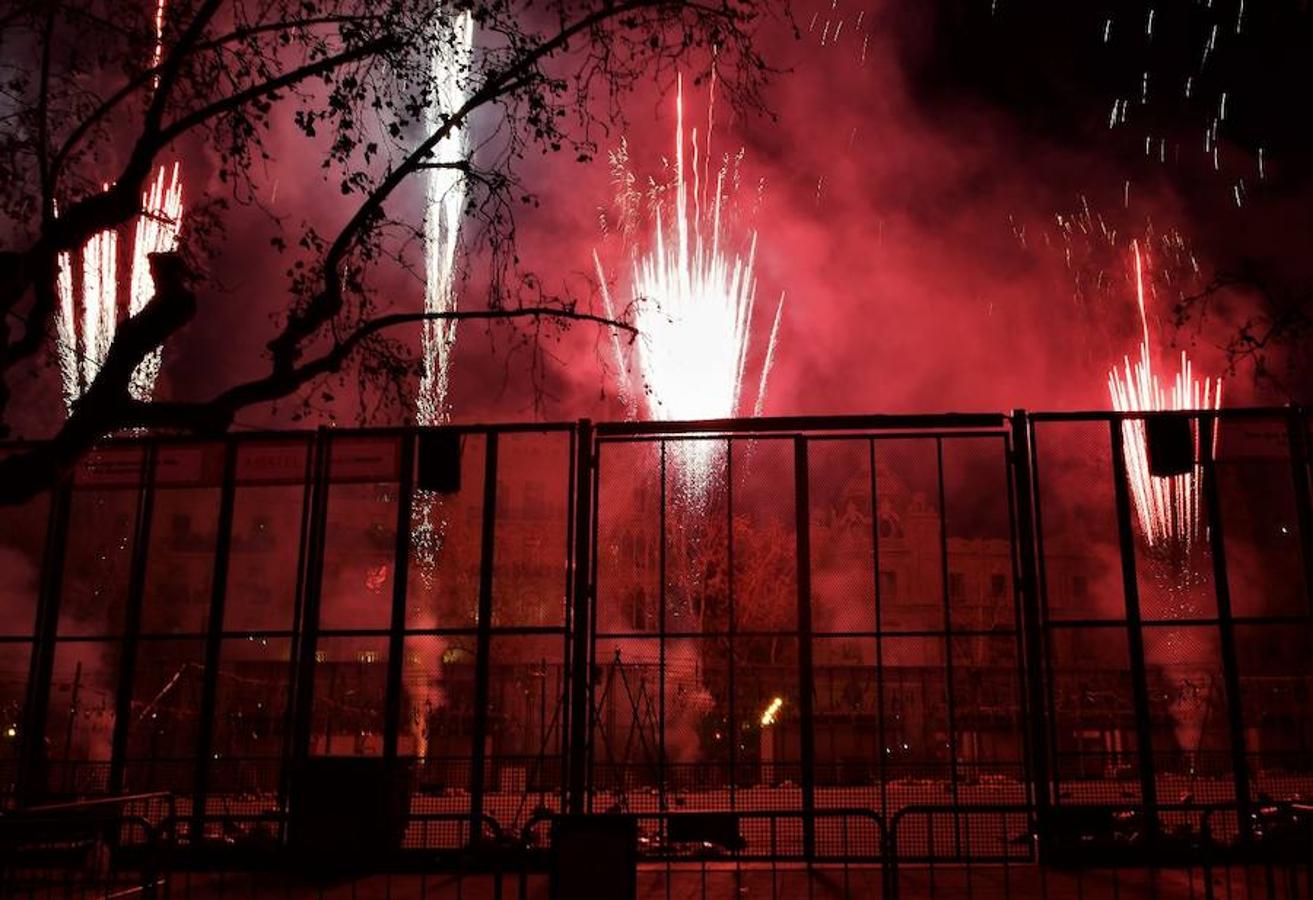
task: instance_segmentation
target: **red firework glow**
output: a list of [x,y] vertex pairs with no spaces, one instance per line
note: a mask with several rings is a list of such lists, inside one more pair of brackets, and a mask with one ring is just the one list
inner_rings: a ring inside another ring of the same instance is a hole
[[[1123,422],[1123,434],[1128,479],[1137,517],[1145,542],[1152,549],[1166,551],[1178,550],[1185,557],[1200,534],[1200,471],[1197,464],[1193,471],[1174,476],[1161,477],[1150,474],[1144,420]],[[1115,367],[1109,372],[1108,383],[1113,408],[1120,412],[1146,412],[1176,410],[1216,410],[1221,404],[1221,379],[1195,378],[1191,362],[1183,350],[1180,355],[1180,367],[1168,388],[1154,370],[1144,294],[1144,264],[1139,242],[1133,244],[1138,307],[1143,330],[1138,359],[1134,364],[1129,356],[1124,357],[1122,368]]]

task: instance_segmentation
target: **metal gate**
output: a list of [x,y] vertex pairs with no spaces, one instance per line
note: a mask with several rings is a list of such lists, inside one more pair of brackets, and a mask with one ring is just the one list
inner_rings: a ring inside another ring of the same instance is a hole
[[[711,423],[603,425],[597,433],[588,803],[593,811],[629,811],[647,819],[653,841],[677,842],[664,818],[668,812],[749,813],[733,817],[703,817],[712,842],[737,841],[741,853],[776,856],[879,856],[879,826],[906,807],[934,805],[939,811],[900,825],[900,857],[1020,857],[1030,854],[1022,655],[1009,433],[1003,416]],[[1019,815],[972,817],[972,806],[1020,805]]]

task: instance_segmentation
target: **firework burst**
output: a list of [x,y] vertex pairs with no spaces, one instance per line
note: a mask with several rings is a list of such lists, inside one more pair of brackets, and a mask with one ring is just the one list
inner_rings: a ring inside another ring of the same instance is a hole
[[[118,231],[106,230],[93,235],[77,254],[59,254],[56,286],[60,308],[56,320],[56,342],[66,408],[69,412],[98,375],[115,336],[122,307],[128,316],[140,314],[156,292],[150,268],[150,255],[177,251],[183,220],[182,187],[178,162],[169,167],[161,166],[142,197],[141,210],[133,226],[133,244],[126,288],[126,304],[119,301],[121,287],[117,267]],[[129,391],[136,400],[150,400],[160,368],[161,351],[157,347],[135,368],[129,384]],[[158,68],[162,59],[166,0],[158,0],[154,15],[155,40],[150,67]],[[80,274],[80,304],[75,285]]]
[[[727,235],[727,204],[739,179],[728,157],[713,177],[709,171],[712,113],[708,118],[707,140],[700,146],[695,128],[686,146],[681,79],[677,95],[677,114],[672,184],[654,188],[654,228],[651,247],[633,257],[629,289],[638,337],[634,354],[627,357],[617,335],[612,335],[622,400],[641,393],[649,419],[704,420],[734,417],[740,411],[755,305],[756,232],[751,232],[742,251],[731,249]],[[704,493],[711,478],[714,450],[703,441],[680,443],[677,462],[691,492]],[[760,375],[753,413],[761,414],[784,302],[782,296],[776,309]],[[614,319],[617,305],[611,294],[599,256],[593,254],[607,315]],[[632,391],[635,377],[641,382],[641,391]],[[631,186],[634,179],[626,177],[620,183]]]
[[[1136,514],[1145,543],[1151,550],[1170,558],[1187,559],[1201,533],[1200,498],[1201,473],[1199,467],[1180,475],[1162,477],[1151,475],[1149,465],[1144,420],[1131,420],[1123,423],[1127,475]],[[1120,412],[1147,412],[1181,410],[1214,410],[1221,406],[1221,379],[1197,379],[1190,360],[1183,350],[1180,356],[1180,366],[1169,386],[1163,383],[1154,369],[1145,303],[1143,259],[1139,242],[1133,244],[1138,306],[1142,328],[1142,337],[1137,361],[1125,356],[1121,367],[1115,367],[1109,372],[1108,385],[1113,408]]]

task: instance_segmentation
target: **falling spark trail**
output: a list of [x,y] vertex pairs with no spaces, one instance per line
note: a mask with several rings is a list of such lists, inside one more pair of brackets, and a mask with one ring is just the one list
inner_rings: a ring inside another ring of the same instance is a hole
[[[1197,463],[1193,471],[1181,475],[1161,477],[1150,474],[1144,420],[1127,420],[1122,424],[1127,474],[1137,519],[1146,544],[1153,549],[1168,552],[1179,551],[1181,558],[1187,558],[1191,547],[1200,536],[1200,470]],[[1192,364],[1183,350],[1180,357],[1180,368],[1169,388],[1163,385],[1153,367],[1150,335],[1145,304],[1143,264],[1139,241],[1133,241],[1137,297],[1142,329],[1138,360],[1133,363],[1129,356],[1125,357],[1121,369],[1114,367],[1107,376],[1112,407],[1118,412],[1148,412],[1178,410],[1209,410],[1221,408],[1221,381],[1205,378],[1200,382],[1194,375]]]
[[[464,128],[457,128],[436,144],[426,184],[425,235],[426,254],[425,313],[454,312],[456,305],[454,286],[461,214],[466,200],[463,174],[455,167],[468,156],[468,136]],[[472,61],[474,23],[467,11],[456,18],[450,43],[440,40],[431,62],[431,76],[436,87],[434,100],[428,108],[426,118],[430,132],[442,127],[446,117],[462,107],[468,99],[462,80]],[[422,426],[435,426],[447,422],[450,363],[456,337],[456,323],[449,320],[426,320],[422,330],[423,367],[417,401],[417,421]]]
[[754,406],[753,414],[754,418],[760,418],[763,413],[769,375],[773,367],[775,350],[777,345],[779,326],[780,326],[785,298],[783,292],[778,303],[768,341],[767,350],[762,364],[757,396]]
[[[457,306],[455,285],[461,218],[466,198],[464,175],[456,166],[467,158],[470,143],[465,127],[453,128],[434,148],[425,188],[425,282],[424,309],[426,313],[454,312]],[[463,107],[469,98],[465,82],[473,58],[474,26],[472,14],[466,10],[451,21],[440,20],[436,27],[452,29],[448,34],[438,34],[429,70],[436,94],[426,110],[426,123],[431,134],[443,126],[447,117]],[[421,332],[422,369],[416,400],[416,421],[422,427],[433,427],[448,423],[451,358],[456,340],[455,320],[433,319],[424,321]],[[417,494],[412,520],[412,542],[422,579],[431,583],[446,529],[438,496],[426,491]]]
[[115,289],[117,278],[117,236],[115,232],[107,230],[93,235],[82,249],[83,315],[80,352],[81,374],[79,397],[94,380],[106,357],[116,329],[116,316]]
[[77,324],[74,297],[72,261],[70,254],[60,253],[57,262],[57,292],[59,307],[56,319],[56,348],[66,408],[71,408],[72,401],[79,396],[80,373],[77,343]]

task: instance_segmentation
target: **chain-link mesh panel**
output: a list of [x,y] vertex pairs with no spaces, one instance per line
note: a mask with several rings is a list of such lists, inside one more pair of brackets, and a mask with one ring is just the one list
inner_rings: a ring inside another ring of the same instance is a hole
[[[881,527],[872,498],[872,470],[873,448],[870,439],[812,441],[808,448],[811,549],[812,629],[817,633],[874,633],[877,629],[875,542]],[[890,533],[888,514],[882,521],[888,539],[896,540]]]
[[1222,802],[1235,799],[1233,761],[1228,734],[1228,700],[1220,657],[1219,636],[1216,627],[1183,627],[1164,625],[1144,629],[1144,653],[1149,682],[1148,696],[1156,774],[1160,799],[1165,803]]
[[473,627],[477,624],[479,584],[482,547],[486,437],[480,434],[466,434],[451,438],[458,442],[459,489],[449,493],[441,493],[416,486],[412,500],[405,624],[406,629],[447,629]]
[[127,732],[127,744],[124,774],[124,789],[130,792],[165,791],[186,794],[193,789],[197,734],[205,668],[203,639],[182,640],[142,640],[137,646]]
[[508,434],[498,436],[496,529],[494,537],[494,564],[493,627],[563,627],[568,577],[570,512],[570,438],[568,432]]
[[1112,625],[1103,627],[1056,627],[1048,630],[1048,685],[1050,700],[1050,738],[1060,806],[1136,802],[1140,797],[1138,738],[1127,635],[1124,626]]
[[655,633],[661,622],[662,504],[661,447],[653,442],[626,442],[599,445],[596,527],[596,584],[595,629],[598,634]]
[[1225,557],[1231,609],[1235,617],[1308,616],[1309,610],[1301,552],[1299,516],[1293,491],[1294,475],[1291,465],[1289,428],[1287,419],[1247,419],[1231,421],[1221,420],[1218,424],[1218,446],[1215,466],[1225,548]]
[[944,577],[944,535],[940,496],[938,444],[934,438],[910,438],[906,439],[881,439],[876,442],[876,476],[880,626],[885,631],[943,631],[947,617]]
[[1245,727],[1245,747],[1253,795],[1260,803],[1313,797],[1313,671],[1309,670],[1313,654],[1313,629],[1298,626],[1245,624],[1235,628],[1238,673]]
[[[1004,441],[999,437],[983,438],[951,438],[943,440],[944,526],[946,541],[950,626],[955,631],[1013,632],[1017,627],[1017,609],[1013,587],[1013,553],[1009,490]],[[1015,657],[1009,664],[1015,669]]]
[[1109,426],[1107,422],[1044,422],[1034,424],[1034,473],[1043,592],[1046,616],[1051,620],[1118,620],[1126,616],[1122,586]]
[[386,637],[362,636],[321,636],[316,644],[311,729],[309,741],[309,753],[318,756],[377,756],[382,753],[388,643]]
[[62,796],[101,793],[108,789],[108,773],[115,719],[121,648],[116,641],[59,641],[55,647],[48,708],[46,717],[47,789]]
[[493,636],[490,646],[489,694],[483,811],[507,831],[517,834],[531,816],[560,812],[564,786],[562,742],[566,694],[562,661],[563,640],[560,634]]

